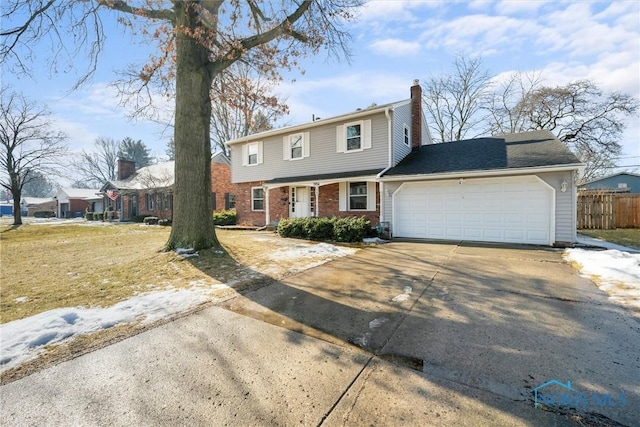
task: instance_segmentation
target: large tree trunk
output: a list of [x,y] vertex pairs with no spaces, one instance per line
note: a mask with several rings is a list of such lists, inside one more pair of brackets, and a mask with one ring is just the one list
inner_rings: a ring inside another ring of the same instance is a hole
[[[207,69],[208,52],[205,48],[183,31],[178,30],[176,41],[176,100],[174,133],[175,147],[175,175],[173,224],[170,236],[166,246],[167,250],[183,247],[193,248],[197,250],[220,246],[216,237],[211,208],[211,159],[210,126],[211,113],[210,90],[212,79]],[[197,18],[192,7],[186,2],[175,2],[176,20],[176,28],[196,29]]]
[[22,225],[21,201],[21,193],[19,187],[15,185],[11,186],[14,187],[12,191],[13,199],[13,212],[14,220],[13,225],[16,226]]

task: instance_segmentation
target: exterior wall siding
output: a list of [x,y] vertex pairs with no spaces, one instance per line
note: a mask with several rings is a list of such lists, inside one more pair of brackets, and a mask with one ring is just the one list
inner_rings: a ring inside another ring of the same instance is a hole
[[243,166],[242,161],[242,144],[235,144],[230,147],[231,155],[231,183],[265,181],[277,178],[281,178],[374,169],[378,168],[382,169],[388,166],[388,121],[383,111],[369,117],[362,118],[362,120],[371,119],[371,149],[350,153],[338,153],[336,147],[336,127],[341,123],[334,123],[316,127],[310,129],[309,157],[296,160],[283,160],[283,137],[288,134],[281,134],[263,139],[263,162],[257,165]]
[[[555,238],[556,242],[573,243],[576,239],[576,217],[577,215],[574,195],[576,190],[573,179],[573,173],[569,171],[564,172],[542,173],[537,175],[556,190],[555,210],[556,214],[555,223]],[[561,190],[561,185],[564,180],[569,184],[569,188],[564,194]]]
[[405,125],[411,128],[411,104],[407,102],[407,104],[396,107],[393,112],[393,159],[392,166],[396,166],[399,162],[411,152],[411,143],[408,145],[404,143],[404,125]]

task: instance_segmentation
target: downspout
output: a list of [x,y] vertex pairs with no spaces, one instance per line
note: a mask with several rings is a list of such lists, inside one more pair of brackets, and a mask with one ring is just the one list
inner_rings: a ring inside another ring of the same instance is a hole
[[378,181],[387,171],[393,167],[393,139],[392,118],[390,112],[392,107],[387,107],[385,110],[385,115],[388,121],[388,166],[379,173],[377,175],[375,180],[379,182],[380,202],[380,222],[382,223],[384,220],[384,209],[385,205],[384,192],[384,183]]

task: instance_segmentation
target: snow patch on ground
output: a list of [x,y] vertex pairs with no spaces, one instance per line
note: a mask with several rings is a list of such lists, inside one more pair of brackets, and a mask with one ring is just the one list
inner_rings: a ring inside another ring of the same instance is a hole
[[579,271],[586,277],[593,278],[598,287],[609,294],[612,300],[635,308],[640,310],[640,254],[634,254],[614,249],[599,251],[580,249],[566,249],[565,254],[565,259],[576,263],[580,265]]
[[0,371],[7,370],[36,357],[46,345],[54,344],[78,335],[87,334],[112,327],[120,324],[129,323],[139,320],[143,323],[150,323],[186,310],[210,299],[211,291],[226,287],[226,285],[218,285],[211,287],[193,287],[189,289],[172,289],[142,294],[105,308],[70,307],[51,310],[26,318],[0,325],[0,336],[2,336],[2,345],[0,349]]
[[410,297],[411,292],[412,294],[412,287],[410,286],[405,286],[402,294],[395,296],[392,300],[392,302],[402,302],[407,301]]
[[270,254],[270,260],[280,260],[306,258],[329,257],[342,257],[355,254],[357,249],[345,247],[340,247],[326,243],[320,243],[312,245],[300,243],[292,247],[277,250]]
[[387,240],[385,240],[378,237],[375,237],[371,238],[365,238],[363,239],[363,243],[372,244],[384,244],[390,242]]

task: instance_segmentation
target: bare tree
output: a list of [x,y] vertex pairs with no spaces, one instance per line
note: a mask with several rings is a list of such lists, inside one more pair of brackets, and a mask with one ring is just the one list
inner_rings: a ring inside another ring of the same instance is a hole
[[48,178],[42,173],[38,171],[34,171],[31,175],[31,179],[24,184],[22,191],[22,195],[25,196],[41,198],[52,197],[56,188],[56,183]]
[[586,166],[582,179],[586,181],[601,175],[615,165],[622,149],[619,141],[625,127],[625,119],[638,111],[638,101],[629,95],[618,93],[604,93],[594,82],[583,80],[556,87],[543,86],[537,78],[515,74],[496,94],[490,108],[490,128],[493,133],[518,132],[542,129],[551,130]]
[[77,159],[72,162],[74,168],[80,175],[84,183],[90,188],[94,188],[102,186],[107,181],[116,179],[119,142],[111,138],[106,138],[100,137],[95,140],[93,151],[89,151],[83,150]]
[[250,67],[243,63],[236,63],[213,81],[212,99],[220,100],[212,105],[212,119],[211,124],[212,136],[216,148],[227,153],[227,147],[223,144],[227,141],[261,131],[270,129],[273,123],[280,117],[288,112],[288,108],[283,99],[271,94],[271,88],[275,82],[263,76],[252,73]]
[[453,75],[433,76],[425,83],[423,97],[426,109],[431,119],[429,123],[434,132],[435,138],[438,142],[453,141],[465,139],[470,131],[478,132],[477,137],[484,129],[478,131],[478,126],[484,122],[485,118],[484,106],[489,97],[490,91],[491,75],[483,67],[481,58],[467,59],[459,55],[455,60],[455,71]]
[[[219,247],[209,206],[211,189],[210,176],[211,143],[210,136],[212,82],[226,69],[241,59],[262,75],[277,73],[278,68],[295,66],[297,57],[318,51],[324,46],[333,54],[346,53],[346,43],[349,37],[345,24],[353,18],[352,10],[362,4],[363,0],[323,0],[275,2],[204,0],[198,1],[114,0],[59,1],[53,0],[4,0],[3,7],[4,30],[0,34],[4,39],[0,49],[0,58],[28,73],[31,45],[50,39],[57,58],[84,49],[90,58],[88,71],[80,78],[81,82],[93,73],[105,39],[101,11],[105,9],[119,12],[119,21],[133,30],[154,38],[158,45],[158,55],[151,59],[137,74],[141,85],[138,93],[142,95],[153,93],[153,87],[175,88],[175,197],[173,226],[166,248],[185,247],[201,248]],[[62,33],[72,35],[76,45],[71,48]],[[51,60],[54,67],[58,62]]]
[[59,165],[62,157],[66,152],[65,140],[66,136],[63,132],[52,130],[53,124],[48,118],[49,113],[46,109],[27,99],[21,95],[4,88],[1,93],[0,102],[0,146],[2,150],[0,154],[0,185],[12,193],[14,208],[14,225],[22,225],[20,205],[23,188],[40,174],[46,175],[55,171]]

